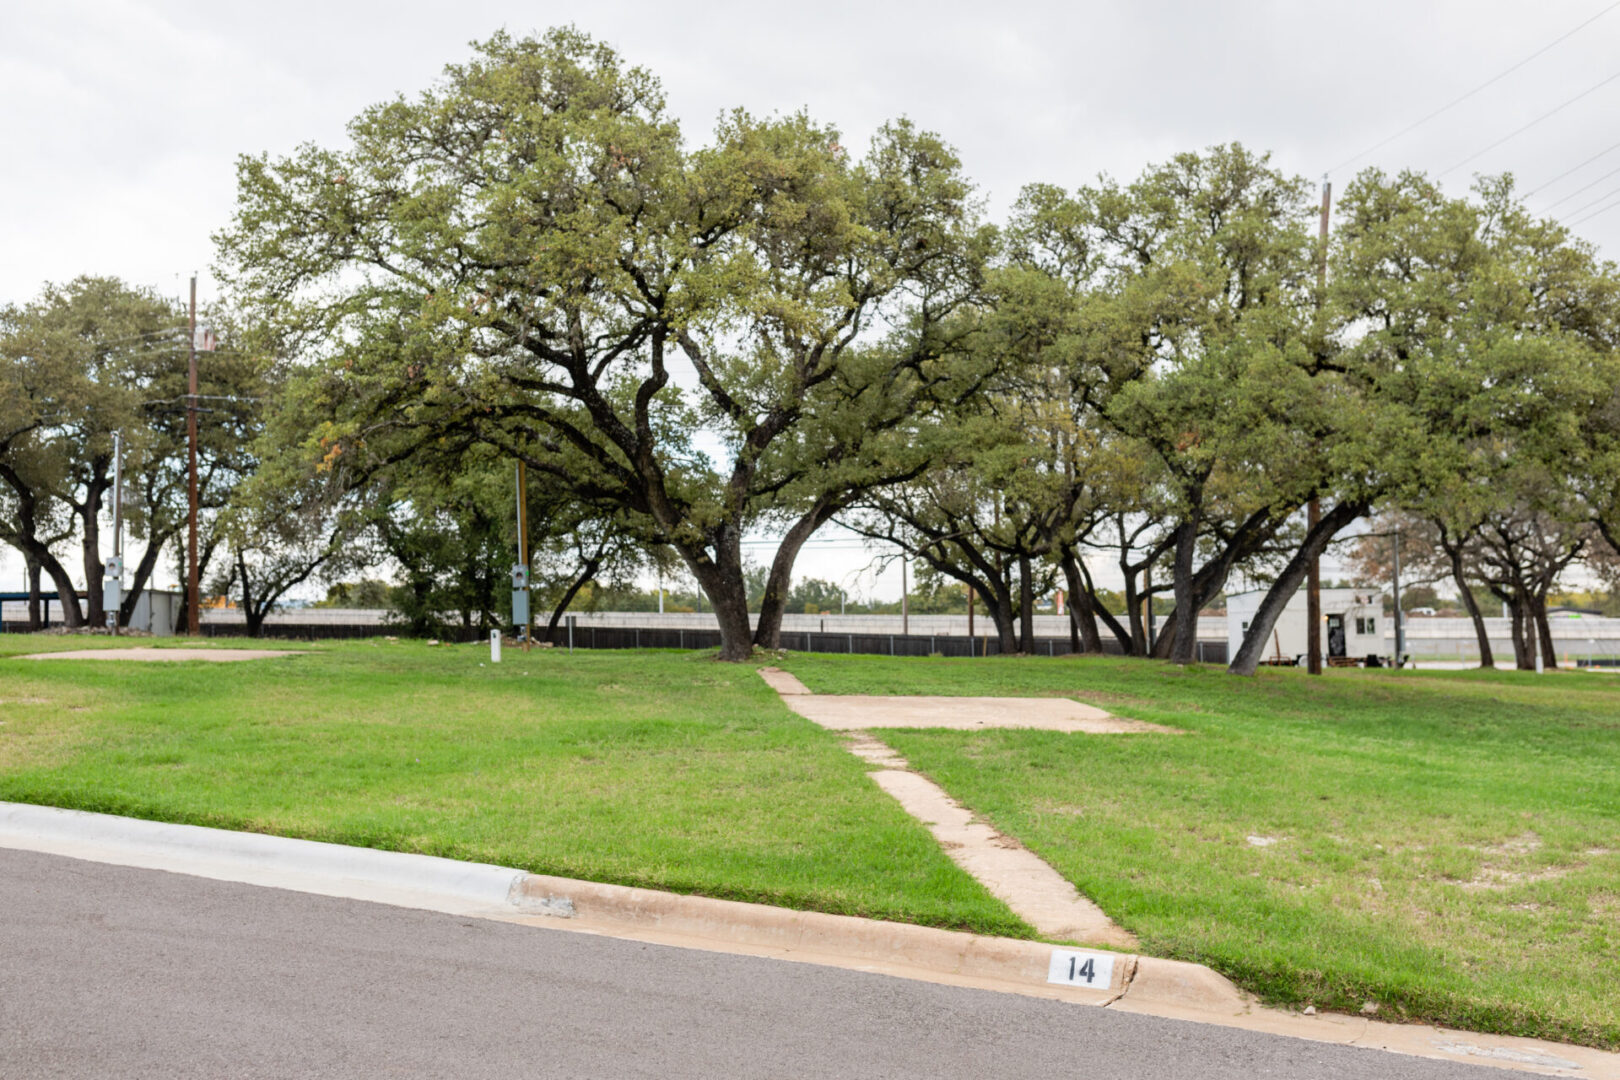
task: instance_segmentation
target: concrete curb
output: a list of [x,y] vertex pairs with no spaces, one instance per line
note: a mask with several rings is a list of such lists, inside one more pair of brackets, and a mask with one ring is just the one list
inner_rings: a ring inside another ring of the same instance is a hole
[[[1199,965],[1130,954],[991,937],[877,920],[802,911],[539,875],[493,865],[37,806],[0,802],[0,846],[96,861],[693,948],[774,957],[950,984],[1058,999],[1127,1011],[1548,1075],[1620,1078],[1620,1055],[1575,1046],[1333,1015],[1310,1016],[1261,1007],[1218,973]],[[1113,964],[1107,985],[1093,988],[1050,981],[1070,954]]]
[[453,899],[475,907],[501,908],[512,904],[524,871],[410,853],[392,852],[269,835],[150,821],[26,804],[0,803],[0,845],[255,884],[282,884],[307,892],[297,882],[326,882],[338,896],[398,892]]

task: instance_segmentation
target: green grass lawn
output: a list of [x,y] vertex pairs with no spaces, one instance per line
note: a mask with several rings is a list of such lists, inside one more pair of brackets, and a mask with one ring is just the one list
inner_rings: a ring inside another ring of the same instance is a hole
[[1239,680],[1220,671],[1114,659],[914,659],[793,656],[784,664],[817,693],[1063,695],[1186,731],[1184,735],[1083,736],[1031,731],[883,731],[876,734],[984,819],[1030,846],[1140,938],[1146,952],[1207,963],[1274,1001],[1354,1011],[1374,1000],[1381,1015],[1620,1048],[1620,677],[1587,673],[1331,672],[1318,680],[1288,669]]
[[[1320,679],[1270,669],[1254,679],[1121,659],[815,657],[793,654],[783,663],[817,692],[1069,696],[1187,734],[1090,736],[1037,732],[883,731],[880,736],[979,815],[1041,854],[1157,954],[1208,963],[1273,1001],[1356,1011],[1370,999],[1384,1015],[1620,1048],[1620,675],[1334,671]],[[0,798],[446,855],[598,880],[1022,936],[1033,932],[949,861],[924,830],[875,787],[836,737],[789,712],[747,666],[718,665],[707,654],[539,651],[490,667],[486,648],[378,641],[310,646],[298,657],[224,665],[10,660],[16,653],[114,642],[16,635],[0,638]]]
[[[0,799],[36,803],[485,861],[567,876],[1019,936],[1033,932],[940,851],[929,834],[864,777],[864,768],[832,735],[789,712],[750,668],[679,653],[508,651],[503,665],[488,665],[488,648],[377,641],[313,646],[297,657],[226,664],[5,659],[22,652],[112,645],[106,638],[0,636]],[[188,644],[124,639],[121,645]]]

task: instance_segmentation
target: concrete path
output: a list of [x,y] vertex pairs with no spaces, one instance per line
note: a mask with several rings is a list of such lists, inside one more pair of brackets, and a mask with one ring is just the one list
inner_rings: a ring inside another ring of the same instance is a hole
[[1100,908],[1078,892],[1074,885],[1015,839],[1001,834],[975,817],[929,779],[909,770],[909,765],[885,744],[863,733],[850,739],[850,750],[879,768],[869,776],[912,816],[927,826],[948,856],[1045,937],[1130,950],[1138,945],[1134,935],[1113,923]]
[[1173,729],[1116,718],[1102,710],[1067,699],[967,698],[911,696],[814,695],[795,677],[782,669],[762,668],[760,674],[795,712],[829,729],[845,733],[849,749],[877,768],[870,777],[911,815],[929,829],[949,857],[1045,937],[1131,950],[1138,944],[1133,934],[1117,925],[1069,881],[1017,841],[984,824],[929,779],[913,771],[901,756],[862,729],[903,727],[975,730],[986,728],[1029,728],[1091,734],[1169,732]]
[[175,648],[134,647],[70,650],[23,655],[16,658],[28,660],[96,660],[172,662],[197,660],[215,662],[235,662],[298,655],[298,650],[281,650],[179,647]]

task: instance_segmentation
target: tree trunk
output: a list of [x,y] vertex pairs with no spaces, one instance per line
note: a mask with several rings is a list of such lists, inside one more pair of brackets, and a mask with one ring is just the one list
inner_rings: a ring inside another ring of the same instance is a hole
[[1134,573],[1122,560],[1121,567],[1124,574],[1124,594],[1125,606],[1124,621],[1129,634],[1125,649],[1126,655],[1135,656],[1145,655],[1145,627],[1141,614],[1141,606]]
[[1263,598],[1238,651],[1228,668],[1229,673],[1250,676],[1254,674],[1275,625],[1287,602],[1298,589],[1306,574],[1311,561],[1319,556],[1336,533],[1366,512],[1367,504],[1361,501],[1340,502],[1319,519],[1316,528],[1307,533],[1305,540]]
[[1075,560],[1084,580],[1089,605],[1092,611],[1108,628],[1120,645],[1122,655],[1131,655],[1131,638],[1127,628],[1114,617],[1098,599],[1093,581],[1083,560]]
[[1546,668],[1557,667],[1557,657],[1551,634],[1546,608],[1546,597],[1544,593],[1538,593],[1532,599],[1531,606],[1533,622],[1538,635],[1543,663]]
[[85,626],[85,620],[77,592],[65,568],[48,551],[42,552],[36,550],[35,557],[55,586],[58,594],[58,605],[61,611],[63,624],[68,628],[75,629]]
[[1534,665],[1529,653],[1529,642],[1526,632],[1526,615],[1522,599],[1516,596],[1509,600],[1511,616],[1511,630],[1517,671],[1533,670]]
[[774,556],[761,602],[759,616],[752,640],[755,645],[772,650],[780,648],[782,621],[791,586],[792,569],[804,544],[820,526],[832,517],[841,504],[823,499],[810,511],[796,520],[784,536]]
[[1198,521],[1196,517],[1180,526],[1176,540],[1173,576],[1175,604],[1168,657],[1171,662],[1180,665],[1192,664],[1196,658],[1196,635],[1198,603],[1195,598],[1194,567]]
[[118,617],[120,627],[127,627],[140,597],[146,588],[162,548],[172,538],[173,532],[150,537],[141,558],[135,567],[129,588],[125,591],[121,601]]
[[104,567],[99,548],[99,514],[102,488],[93,482],[79,511],[80,524],[83,532],[82,553],[83,570],[86,582],[86,622],[92,627],[106,626],[106,614],[103,604],[103,581]]
[[25,556],[28,591],[28,600],[27,615],[29,630],[34,631],[41,629],[41,603],[40,598],[41,568],[38,562]]
[[1102,653],[1102,644],[1096,624],[1094,599],[1089,588],[1083,579],[1077,556],[1070,552],[1065,552],[1061,560],[1061,565],[1070,594],[1071,629],[1074,635],[1074,646],[1076,652]]
[[586,560],[580,573],[565,592],[559,602],[555,605],[548,624],[544,640],[557,644],[562,643],[556,640],[556,633],[561,620],[580,589],[595,577],[601,565],[601,559],[594,558]]
[[1461,554],[1461,544],[1453,545],[1448,542],[1442,528],[1441,539],[1449,559],[1453,580],[1473,624],[1480,654],[1480,668],[1485,669],[1494,669],[1494,657],[1483,615],[1465,577]]
[[264,618],[264,611],[254,603],[250,574],[242,554],[238,552],[236,570],[241,586],[241,608],[244,616],[247,636],[251,638],[259,638]]
[[753,645],[738,531],[722,525],[713,543],[715,553],[712,558],[704,546],[684,543],[675,545],[703,591],[710,599],[721,635],[720,660],[730,662],[744,662],[752,656]]

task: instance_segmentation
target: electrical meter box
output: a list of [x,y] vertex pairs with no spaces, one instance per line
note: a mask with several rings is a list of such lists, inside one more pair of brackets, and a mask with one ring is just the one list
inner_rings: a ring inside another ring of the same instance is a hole
[[107,559],[104,566],[103,597],[103,608],[109,611],[116,611],[121,604],[122,580],[124,566],[122,556],[114,556]]
[[515,564],[511,569],[512,587],[512,622],[515,627],[528,627],[530,618],[529,605],[529,568],[522,564]]

